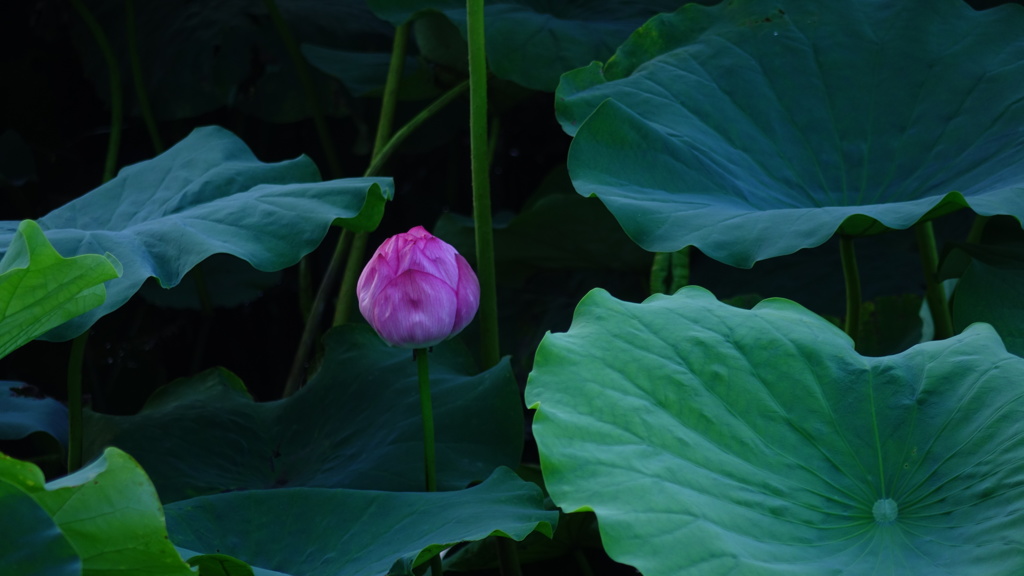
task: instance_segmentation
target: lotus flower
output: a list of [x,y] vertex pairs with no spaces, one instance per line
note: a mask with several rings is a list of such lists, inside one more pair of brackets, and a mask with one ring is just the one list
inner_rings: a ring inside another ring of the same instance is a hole
[[475,315],[479,305],[480,284],[468,262],[450,245],[432,235],[419,225],[406,233],[398,234],[384,241],[364,268],[357,283],[357,292],[360,312],[385,342],[393,346],[408,348],[426,348],[437,344],[461,332]]

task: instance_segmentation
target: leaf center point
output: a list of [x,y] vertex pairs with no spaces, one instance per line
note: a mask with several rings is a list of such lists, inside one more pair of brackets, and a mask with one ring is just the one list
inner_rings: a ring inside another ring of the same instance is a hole
[[873,506],[872,511],[876,522],[883,524],[889,524],[896,520],[898,513],[898,504],[893,500],[888,498],[884,498],[876,501]]

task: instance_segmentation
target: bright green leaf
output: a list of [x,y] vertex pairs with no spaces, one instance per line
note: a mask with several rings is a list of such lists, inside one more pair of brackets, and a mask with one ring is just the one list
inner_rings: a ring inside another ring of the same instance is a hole
[[302,576],[379,576],[395,566],[417,567],[442,550],[459,542],[479,540],[497,533],[520,541],[535,530],[550,536],[559,513],[545,508],[540,487],[522,480],[506,468],[498,468],[483,484],[461,491],[433,493],[386,492],[316,488],[291,488],[234,492],[201,497],[166,506],[169,530],[175,543],[190,550],[217,550],[257,566]]
[[[421,490],[424,486],[422,431],[416,367],[410,350],[388,347],[368,326],[347,325],[329,332],[325,339],[324,364],[308,384],[288,400],[255,404],[235,376],[224,370],[211,370],[192,378],[179,380],[156,392],[137,416],[113,416],[86,412],[86,454],[114,444],[132,454],[145,467],[165,502],[228,490],[301,486],[391,490]],[[523,416],[516,384],[507,360],[483,373],[455,340],[437,346],[430,359],[431,383],[435,419],[439,490],[455,490],[486,477],[496,466],[515,466],[521,457]]]
[[121,265],[111,255],[87,254],[64,259],[50,243],[38,224],[30,219],[10,224],[17,230],[7,236],[0,232],[0,246],[5,246],[0,265],[0,358],[63,323],[101,305],[107,297],[103,282],[119,277]]
[[1019,127],[1024,121],[1019,88],[1024,82],[1024,9],[1012,4],[977,13],[961,0],[858,1],[820,3],[782,0],[737,0],[708,8],[690,3],[672,14],[656,16],[634,33],[605,65],[597,63],[565,74],[556,93],[556,108],[564,130],[575,136],[569,155],[569,171],[579,194],[599,196],[635,241],[649,251],[671,252],[691,244],[712,258],[737,267],[822,244],[838,230],[853,235],[908,228],[918,222],[968,206],[980,215],[1007,214],[1024,220],[1024,164]]
[[[189,576],[193,573],[168,540],[162,508],[155,490],[142,469],[131,457],[111,447],[97,460],[73,474],[44,485],[43,473],[35,466],[0,454],[0,486],[12,486],[31,497],[45,513],[81,559],[81,573],[90,576],[123,576],[127,574],[145,574],[151,576]],[[21,537],[28,539],[42,538],[44,534],[32,532]],[[4,526],[10,526],[7,506],[3,508]],[[35,530],[49,530],[37,525]]]
[[833,325],[789,300],[766,300],[748,312],[721,303],[702,288],[688,287],[672,296],[655,296],[640,304],[624,303],[597,289],[580,303],[570,331],[545,337],[526,390],[527,403],[537,410],[533,425],[547,487],[554,502],[567,511],[591,509],[597,514],[603,542],[612,558],[635,566],[647,576],[699,574],[1014,574],[1024,572],[1024,503],[1019,496],[1024,467],[1024,360],[1007,353],[992,328],[978,323],[952,339],[921,344],[897,356],[870,358],[857,355],[849,338]]
[[[213,254],[227,253],[247,261],[258,270],[269,271],[290,267],[319,245],[333,222],[357,231],[373,230],[382,218],[384,202],[392,196],[392,184],[390,178],[358,178],[321,182],[317,168],[307,156],[268,165],[257,160],[241,140],[222,128],[208,127],[199,129],[157,158],[124,168],[115,179],[37,220],[54,247],[64,254],[113,253],[124,266],[124,275],[107,286],[107,300],[99,307],[49,332],[44,338],[57,341],[73,338],[91,326],[98,318],[122,306],[150,276],[158,279],[163,287],[174,287],[190,269]],[[0,246],[6,246],[13,235],[15,223],[0,222]]]

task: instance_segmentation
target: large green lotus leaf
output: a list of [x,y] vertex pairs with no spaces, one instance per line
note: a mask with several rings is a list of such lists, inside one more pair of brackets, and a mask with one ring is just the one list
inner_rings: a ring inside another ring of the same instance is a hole
[[258,299],[266,290],[279,284],[283,275],[282,271],[266,272],[255,269],[246,261],[224,254],[214,254],[194,267],[171,289],[162,288],[156,279],[150,279],[140,287],[138,294],[148,302],[165,308],[202,310],[204,306],[204,301],[207,297],[209,305],[228,308],[242,305]]
[[[0,454],[0,486],[15,489],[30,497],[38,508],[44,511],[54,526],[35,525],[24,529],[34,531],[14,535],[24,542],[49,540],[52,544],[60,536],[70,545],[73,558],[81,560],[81,574],[92,576],[122,576],[126,574],[144,574],[156,576],[187,576],[193,573],[168,540],[163,511],[156,492],[140,466],[129,456],[115,449],[109,449],[97,460],[73,474],[46,484],[42,473],[36,466]],[[21,528],[10,516],[16,510],[3,506],[4,527]],[[65,562],[73,562],[67,549],[61,544],[52,549]],[[52,559],[26,558],[29,566],[33,562],[45,562]],[[63,574],[67,572],[48,572],[31,572],[33,574]],[[58,534],[48,534],[56,529]]]
[[[342,326],[326,335],[324,363],[308,384],[287,400],[255,404],[237,378],[221,368],[178,381],[156,392],[137,416],[118,416],[86,412],[86,452],[92,454],[111,444],[131,453],[145,467],[165,502],[228,490],[302,486],[409,491],[423,489],[423,445],[416,365],[409,350],[389,347],[367,326]],[[498,465],[516,466],[521,456],[523,417],[517,387],[507,360],[479,375],[475,363],[456,341],[437,346],[430,359],[431,386],[437,439],[438,487],[444,490],[460,489],[487,476]]]
[[0,440],[10,440],[23,438],[35,432],[43,432],[51,436],[62,445],[66,445],[68,440],[68,417],[67,408],[55,399],[44,397],[38,389],[20,382],[0,381]]
[[[201,127],[159,157],[123,168],[115,179],[37,220],[56,250],[66,255],[112,253],[124,266],[124,275],[107,286],[107,299],[101,306],[66,323],[45,335],[46,340],[62,341],[80,335],[100,317],[122,306],[149,277],[156,277],[164,287],[174,287],[191,268],[214,253],[227,253],[243,259],[259,270],[270,271],[290,267],[318,246],[333,222],[358,231],[373,230],[382,218],[384,202],[393,194],[390,178],[362,178],[322,181],[315,164],[307,157],[271,164],[259,162],[240,139],[220,127]],[[16,223],[0,221],[0,247],[9,245]]]
[[625,303],[597,289],[581,301],[569,332],[548,335],[539,348],[526,391],[527,404],[537,409],[533,426],[547,488],[555,503],[568,511],[591,509],[597,514],[603,543],[612,558],[635,566],[647,576],[686,574],[1015,574],[1024,572],[1024,504],[1020,497],[1024,467],[1024,360],[1007,353],[992,327],[977,323],[952,339],[920,344],[898,355],[870,359],[855,353],[851,340],[836,327],[791,301],[771,298],[748,310],[729,307],[699,287],[687,287],[672,296],[654,296],[641,304]]
[[[309,117],[312,110],[301,80],[284,42],[269,13],[267,3],[244,0],[222,0],[209,6],[184,2],[134,2],[138,55],[142,68],[142,81],[156,118],[177,119],[197,116],[228,105],[273,122],[293,122]],[[337,49],[389,51],[393,28],[373,15],[362,0],[274,0],[283,20],[297,43],[310,42]],[[120,0],[89,0],[85,2],[110,40],[124,84],[131,87],[130,52],[126,31],[125,3]],[[96,92],[109,102],[108,67],[93,37],[77,17],[71,21],[87,77],[95,82]],[[324,104],[338,101],[327,78],[315,72],[310,76],[316,96]],[[139,112],[134,89],[124,91],[128,110]],[[344,112],[344,108],[329,106],[327,112]]]
[[107,296],[103,283],[120,276],[120,263],[110,255],[86,254],[64,259],[49,242],[38,224],[30,219],[18,223],[13,236],[6,238],[8,242],[0,262],[0,358],[67,321],[101,305]]
[[976,255],[970,262],[957,283],[952,304],[952,316],[955,330],[961,330],[975,321],[990,323],[999,333],[1008,350],[1019,356],[1024,356],[1024,244],[1015,244],[998,247],[973,247],[972,253]]
[[[598,200],[583,198],[573,192],[563,167],[553,171],[519,214],[509,218],[495,218],[494,231],[495,257],[500,275],[520,280],[538,269],[611,269],[636,272],[648,271],[651,265],[651,255],[638,247],[626,236],[606,208]],[[434,233],[453,245],[472,262],[475,254],[474,220],[448,212],[442,215],[436,225]]]
[[[495,75],[532,89],[550,92],[554,90],[561,74],[597,59],[606,59],[630,33],[652,15],[677,8],[680,2],[673,0],[626,1],[622,0],[581,0],[570,2],[559,0],[497,0],[485,4],[485,33],[488,61]],[[458,0],[368,0],[369,7],[379,16],[398,26],[419,12],[433,10],[442,13],[456,25],[465,37],[466,33],[466,2]],[[715,0],[701,0],[709,4]]]
[[[316,45],[304,44],[301,48],[304,57],[315,67],[327,74],[341,81],[353,96],[362,97],[380,97],[384,89],[391,60],[391,51],[372,52],[332,49]],[[439,91],[432,78],[433,72],[424,60],[408,55],[404,60],[403,70],[397,98],[404,100],[419,100],[435,97]]]
[[49,514],[21,487],[12,483],[0,471],[0,513],[4,519],[0,526],[0,556],[6,574],[18,575],[41,574],[56,576],[80,576],[82,572],[82,561]]
[[497,533],[520,541],[535,530],[550,536],[559,513],[546,509],[540,487],[520,479],[508,468],[499,468],[482,484],[462,491],[434,493],[389,492],[314,488],[293,488],[236,492],[206,496],[167,505],[168,529],[174,542],[185,549],[223,552],[258,567],[303,576],[378,576],[385,573],[406,575],[442,550],[458,542],[479,540]]
[[725,264],[748,268],[754,262],[822,244],[838,230],[853,236],[900,228],[968,206],[980,215],[1005,214],[1024,219],[1024,155],[1019,87],[1024,80],[1024,10],[1013,4],[978,13],[959,0],[864,1],[819,3],[779,0],[739,0],[708,7],[690,4],[672,14],[656,16],[634,33],[605,65],[597,63],[565,74],[556,93],[556,111],[564,129],[575,137],[569,153],[570,174],[579,194],[599,196],[635,241],[650,251],[671,252],[690,244]]

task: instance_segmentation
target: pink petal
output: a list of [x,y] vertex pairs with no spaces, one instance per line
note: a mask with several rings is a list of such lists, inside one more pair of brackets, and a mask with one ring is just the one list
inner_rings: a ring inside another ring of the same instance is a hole
[[370,314],[363,314],[380,336],[391,345],[406,348],[423,348],[436,345],[450,336],[456,313],[456,292],[443,281],[432,275],[418,270],[407,270],[384,285],[369,304]]
[[457,305],[456,314],[451,336],[459,333],[471,322],[478,310],[480,294],[480,288],[477,276],[464,257],[456,253],[455,258],[459,273],[456,294]]

